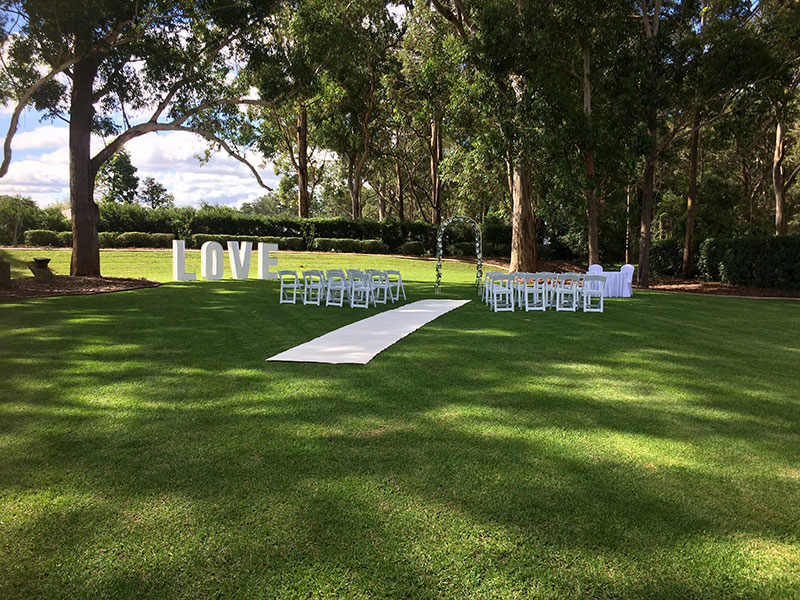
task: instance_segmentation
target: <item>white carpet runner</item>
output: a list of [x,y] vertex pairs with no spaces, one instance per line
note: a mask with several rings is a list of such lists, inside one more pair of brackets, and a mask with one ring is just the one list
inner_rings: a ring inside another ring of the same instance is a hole
[[269,358],[268,361],[309,362],[339,364],[366,364],[379,353],[409,334],[436,318],[469,302],[469,300],[450,300],[430,299],[411,303],[396,309],[383,312],[340,328]]

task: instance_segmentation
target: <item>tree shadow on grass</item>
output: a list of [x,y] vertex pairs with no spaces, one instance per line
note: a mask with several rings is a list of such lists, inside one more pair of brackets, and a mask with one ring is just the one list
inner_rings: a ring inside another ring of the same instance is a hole
[[[362,366],[264,363],[266,356],[356,319],[353,311],[277,305],[275,288],[254,295],[238,282],[208,289],[173,286],[102,301],[43,302],[26,308],[30,314],[12,317],[0,358],[6,394],[0,432],[12,441],[0,461],[0,490],[17,518],[5,524],[0,565],[6,595],[162,597],[169,596],[360,597],[524,596],[707,597],[778,595],[799,578],[795,565],[783,581],[765,555],[797,547],[797,481],[783,475],[798,459],[797,401],[784,393],[794,376],[781,372],[772,388],[757,376],[765,363],[788,370],[795,357],[779,348],[793,343],[775,322],[783,313],[764,310],[760,330],[725,337],[727,318],[713,305],[655,301],[644,295],[627,305],[610,303],[604,315],[526,314],[494,315],[476,301],[445,315]],[[708,330],[695,338],[682,333],[697,320]]]

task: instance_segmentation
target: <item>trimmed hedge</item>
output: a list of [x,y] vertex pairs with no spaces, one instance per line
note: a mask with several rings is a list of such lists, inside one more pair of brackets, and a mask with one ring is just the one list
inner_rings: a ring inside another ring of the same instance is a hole
[[117,247],[116,243],[117,239],[120,234],[116,232],[99,232],[98,235],[99,248],[113,248]]
[[25,232],[24,239],[25,245],[30,246],[42,246],[55,247],[59,245],[57,234],[57,232],[51,230],[37,229],[32,229]]
[[315,238],[313,249],[320,251],[324,251],[362,253],[386,253],[388,250],[387,246],[379,239],[365,240],[360,240],[336,238]]
[[412,256],[422,256],[426,254],[426,249],[424,243],[417,241],[409,241],[402,244],[399,249],[399,253],[403,255]]
[[451,244],[448,248],[448,254],[456,256],[475,256],[475,242],[458,242]]
[[73,239],[71,231],[63,231],[57,233],[58,246],[63,247],[72,247],[72,243]]
[[750,236],[735,238],[709,238],[702,243],[699,253],[698,265],[699,277],[712,281],[720,281],[727,284],[790,289],[800,289],[800,235],[774,237],[770,236]]
[[123,232],[119,234],[115,241],[115,246],[121,248],[170,248],[174,238],[173,234],[166,233]]

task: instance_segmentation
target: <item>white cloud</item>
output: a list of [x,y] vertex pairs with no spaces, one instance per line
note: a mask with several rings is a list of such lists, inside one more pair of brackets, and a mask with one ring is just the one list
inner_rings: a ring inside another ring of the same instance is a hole
[[[265,193],[246,166],[223,153],[214,153],[208,163],[201,165],[195,156],[204,154],[206,142],[198,136],[184,132],[170,132],[159,134],[148,134],[131,140],[126,146],[140,179],[155,177],[175,196],[176,204],[198,206],[202,203],[240,205]],[[32,197],[40,206],[63,200],[69,195],[69,170],[68,137],[66,129],[47,125],[15,136],[23,136],[16,149],[25,150],[24,155],[11,163],[8,174],[0,180],[0,194],[19,194]],[[259,172],[267,185],[277,186],[277,179],[270,164]],[[92,152],[97,152],[104,143],[98,138],[92,138]],[[248,157],[256,166],[261,160],[259,156]]]
[[46,149],[64,147],[68,144],[69,133],[67,127],[58,127],[51,125],[47,125],[36,128],[32,131],[17,133],[12,140],[12,149],[16,151],[25,150]]

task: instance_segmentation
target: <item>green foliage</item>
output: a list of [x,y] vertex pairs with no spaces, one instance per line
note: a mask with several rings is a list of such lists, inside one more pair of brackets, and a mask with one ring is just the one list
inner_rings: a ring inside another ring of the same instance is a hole
[[455,256],[475,256],[475,242],[457,242],[446,246],[447,254]]
[[[678,277],[682,276],[683,270],[683,261],[684,239],[676,237],[663,240],[656,240],[651,243],[650,266],[652,275],[656,277]],[[692,264],[692,274],[698,273],[698,262],[700,258],[700,247],[703,240],[696,236],[693,241]]]
[[426,254],[426,250],[425,246],[422,242],[416,241],[410,241],[402,243],[399,248],[399,254],[410,256],[423,256]]
[[389,250],[381,240],[375,239],[360,240],[352,239],[320,238],[315,238],[313,249],[319,251],[347,252],[358,253],[376,253],[380,254],[385,253]]
[[142,181],[141,189],[138,193],[138,198],[139,202],[152,209],[165,208],[169,208],[174,207],[174,196],[168,192],[164,185],[159,182],[152,177],[147,177]]
[[25,232],[24,240],[26,246],[36,246],[55,247],[59,246],[59,242],[57,232],[49,230],[32,229]]
[[700,245],[698,267],[700,278],[712,281],[720,281],[727,284],[789,289],[800,289],[800,236],[748,236],[736,238],[709,238]]
[[136,204],[139,179],[136,175],[137,169],[131,162],[130,154],[124,149],[118,151],[102,164],[98,172],[95,183],[95,190],[99,197],[100,201],[125,204]]
[[289,236],[287,237],[281,237],[280,239],[279,246],[281,250],[298,251],[307,250],[306,242],[302,237],[295,237]]
[[174,238],[172,234],[162,233],[126,232],[119,234],[115,241],[116,247],[125,248],[170,248]]
[[315,238],[313,249],[319,251],[327,252],[331,251],[338,252],[359,252],[359,241],[354,239],[319,238]]
[[57,233],[58,246],[68,248],[72,247],[73,240],[73,236],[71,231],[62,231]]
[[71,231],[71,222],[62,214],[62,205],[52,205],[37,211],[36,220],[36,228],[41,229],[47,229],[62,232],[67,231]]
[[681,275],[682,271],[683,255],[683,240],[679,238],[670,238],[663,240],[656,240],[652,242],[650,250],[650,264],[651,274],[655,277],[675,277]]
[[99,232],[98,237],[99,248],[114,248],[119,247],[117,243],[117,239],[120,234],[116,232]]
[[0,199],[0,244],[7,245],[17,245],[21,243],[26,230],[37,225],[37,215],[40,211],[34,202],[28,197],[2,195]]

